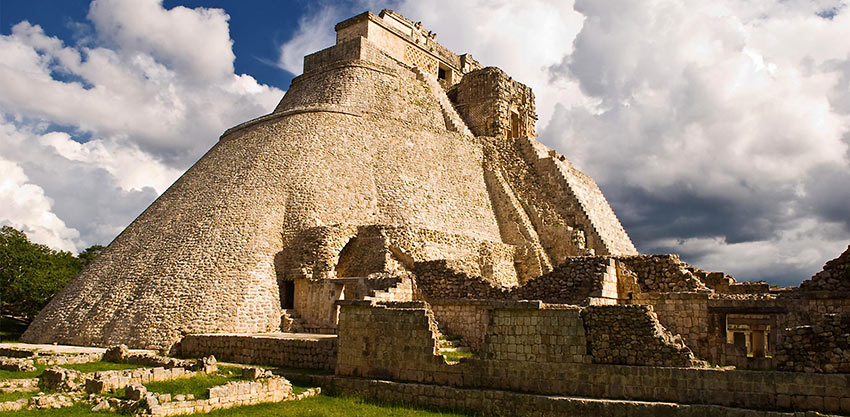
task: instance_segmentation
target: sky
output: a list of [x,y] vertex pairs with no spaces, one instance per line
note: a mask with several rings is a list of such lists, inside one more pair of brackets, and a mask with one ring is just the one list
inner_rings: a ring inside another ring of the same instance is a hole
[[208,149],[226,128],[272,111],[294,76],[301,73],[303,56],[334,44],[334,23],[367,10],[394,9],[437,33],[437,41],[457,53],[471,53],[481,64],[497,66],[534,89],[537,99],[539,140],[568,157],[578,167],[595,178],[641,253],[680,253],[683,259],[704,269],[729,273],[739,280],[765,280],[776,285],[797,285],[850,245],[850,9],[847,0],[771,0],[692,2],[677,0],[390,0],[310,1],[0,0],[0,223],[24,230],[33,241],[76,253],[91,245],[108,243]]

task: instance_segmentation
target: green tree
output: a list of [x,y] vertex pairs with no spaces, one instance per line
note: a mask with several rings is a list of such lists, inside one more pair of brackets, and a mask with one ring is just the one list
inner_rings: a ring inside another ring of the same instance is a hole
[[79,253],[77,257],[80,261],[81,267],[84,267],[91,263],[105,248],[104,246],[100,245],[94,245]]
[[31,320],[50,300],[57,293],[103,250],[103,246],[95,245],[80,253],[80,257],[75,257],[71,252],[54,250],[46,246],[29,241],[25,233],[5,225],[0,230],[0,314],[9,315]]

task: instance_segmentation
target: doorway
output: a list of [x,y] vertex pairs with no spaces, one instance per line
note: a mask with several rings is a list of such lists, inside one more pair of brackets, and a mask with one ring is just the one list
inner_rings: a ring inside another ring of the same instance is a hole
[[295,288],[294,281],[282,281],[280,284],[280,301],[282,309],[294,309],[294,296]]

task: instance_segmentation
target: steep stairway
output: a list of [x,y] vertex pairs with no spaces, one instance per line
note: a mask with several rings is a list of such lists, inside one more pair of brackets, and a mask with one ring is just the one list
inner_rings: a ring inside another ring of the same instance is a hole
[[637,251],[600,189],[593,179],[573,167],[570,162],[553,150],[531,138],[526,137],[517,139],[520,148],[541,176],[546,177],[551,175],[563,188],[567,195],[575,199],[581,212],[579,213],[584,220],[586,224],[590,226],[607,253],[596,253],[600,255],[606,254],[619,255],[637,255]]
[[414,290],[412,280],[408,279],[401,279],[401,281],[397,284],[384,290],[375,290],[371,291],[369,296],[363,297],[367,300],[372,300],[382,302],[402,302],[413,301],[414,295]]
[[412,70],[415,73],[418,80],[425,82],[433,96],[440,104],[447,128],[450,131],[457,132],[467,136],[473,136],[472,132],[468,128],[455,109],[445,92],[443,88],[432,74],[427,73],[418,67],[413,67]]

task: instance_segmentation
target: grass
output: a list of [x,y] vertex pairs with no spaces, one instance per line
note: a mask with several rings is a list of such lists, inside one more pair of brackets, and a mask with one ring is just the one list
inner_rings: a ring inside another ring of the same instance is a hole
[[[262,404],[253,406],[240,407],[210,412],[207,416],[218,417],[255,417],[277,415],[284,415],[288,417],[347,417],[351,416],[366,417],[467,417],[468,415],[381,404],[369,402],[355,397],[336,397],[322,395],[298,401]],[[0,417],[94,417],[115,416],[120,415],[115,413],[91,412],[91,405],[79,404],[73,407],[60,409],[34,410],[24,410],[12,412],[0,412]]]
[[232,381],[241,380],[241,368],[235,367],[220,367],[219,371],[214,374],[204,374],[188,378],[184,378],[167,381],[153,382],[144,385],[150,392],[163,393],[168,393],[173,395],[182,394],[193,394],[197,399],[208,398],[208,389]]
[[27,327],[27,324],[21,321],[0,315],[0,342],[11,342],[18,341],[20,337]]
[[36,371],[18,372],[12,371],[0,370],[0,380],[5,379],[26,379],[35,378],[39,376],[44,370],[48,368],[46,365],[36,364]]
[[99,361],[100,362],[93,362],[74,364],[58,365],[62,368],[76,370],[85,373],[89,373],[101,371],[122,370],[135,369],[145,367],[140,365],[116,363]]
[[38,392],[20,392],[0,393],[0,402],[15,401],[24,398],[28,398],[32,396]]
[[444,356],[445,360],[449,362],[458,362],[464,358],[470,358],[475,356],[474,352],[469,351],[449,350],[443,350],[440,355]]
[[0,412],[0,417],[93,417],[116,416],[121,415],[115,413],[93,412],[91,410],[92,406],[85,404],[78,404],[72,407],[57,409],[33,410],[27,410]]
[[[144,367],[139,365],[111,363],[109,362],[88,362],[90,363],[73,364],[57,365],[63,368],[76,370],[84,373],[88,373],[100,371],[133,369]],[[0,380],[5,379],[25,379],[38,377],[42,372],[51,366],[40,364],[35,364],[36,371],[18,372],[0,370]]]

